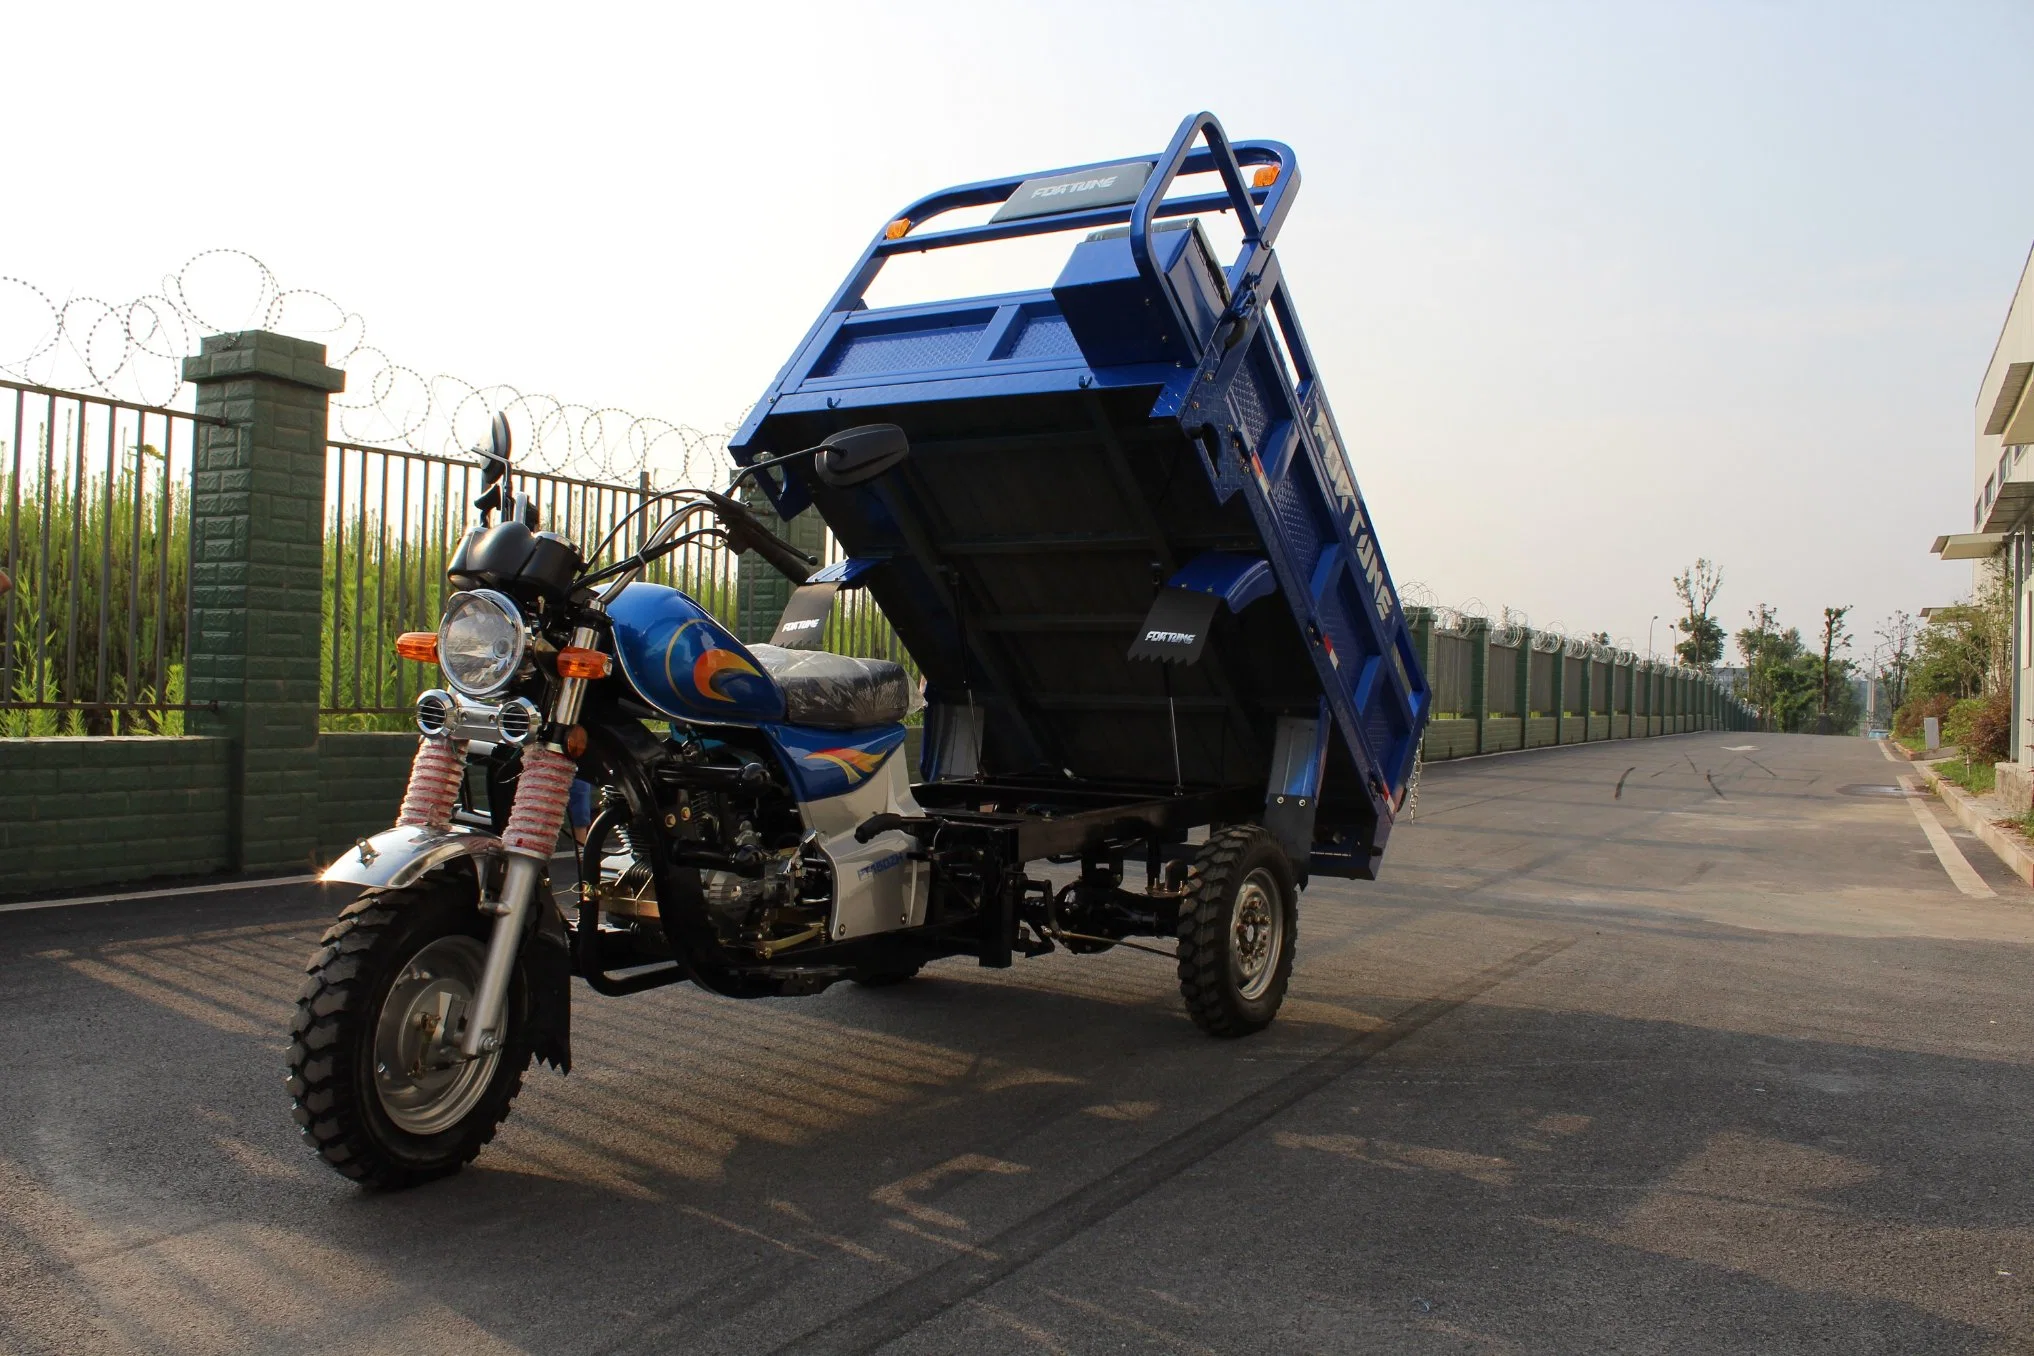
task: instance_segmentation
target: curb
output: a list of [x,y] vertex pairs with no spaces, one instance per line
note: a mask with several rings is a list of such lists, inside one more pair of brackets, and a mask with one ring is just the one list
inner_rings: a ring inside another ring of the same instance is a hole
[[2001,828],[1986,817],[1982,807],[1967,792],[1947,782],[1928,764],[1916,761],[1913,765],[1927,780],[1931,788],[1958,820],[1990,848],[1997,858],[2024,883],[2034,886],[2034,847],[2016,833]]

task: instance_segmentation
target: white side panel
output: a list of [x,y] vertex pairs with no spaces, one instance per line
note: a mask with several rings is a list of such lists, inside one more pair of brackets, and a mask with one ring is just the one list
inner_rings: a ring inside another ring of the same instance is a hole
[[900,749],[864,784],[842,795],[799,806],[806,825],[821,836],[822,845],[835,870],[836,896],[829,932],[833,941],[923,924],[927,912],[928,864],[908,858],[917,841],[910,835],[895,830],[874,836],[867,844],[856,842],[854,829],[876,813],[894,813],[915,818],[923,814],[911,794],[907,761]]

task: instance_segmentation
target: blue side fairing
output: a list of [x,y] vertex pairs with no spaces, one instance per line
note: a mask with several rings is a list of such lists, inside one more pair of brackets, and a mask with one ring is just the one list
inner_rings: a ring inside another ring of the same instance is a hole
[[677,718],[756,725],[782,719],[785,713],[784,695],[752,653],[685,594],[672,588],[640,582],[629,586],[608,609],[623,673],[636,692],[658,710]]
[[864,784],[905,741],[905,728],[900,725],[874,727],[857,730],[828,730],[775,723],[764,728],[783,765],[790,772],[795,798],[803,804],[840,795]]

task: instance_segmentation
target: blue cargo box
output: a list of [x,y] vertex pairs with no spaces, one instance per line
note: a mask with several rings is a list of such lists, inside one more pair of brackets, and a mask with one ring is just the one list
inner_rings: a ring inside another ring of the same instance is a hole
[[[1187,118],[1164,153],[950,188],[914,203],[880,232],[732,441],[738,462],[795,450],[849,425],[893,421],[910,435],[912,460],[870,486],[831,488],[802,471],[762,473],[766,493],[787,518],[814,505],[851,558],[820,581],[869,589],[928,679],[924,780],[1030,777],[1077,788],[1262,788],[1265,820],[1306,872],[1370,878],[1409,781],[1430,695],[1395,589],[1272,246],[1300,181],[1294,154],[1279,142],[1229,142],[1210,114]],[[1071,233],[1069,258],[1052,289],[870,310],[862,298],[885,261],[897,255],[1049,232]],[[1236,259],[1221,265],[1196,217],[1233,211],[1244,238]],[[928,229],[943,213],[1000,204],[986,225]],[[1166,196],[1178,176],[1218,173],[1221,192]]]

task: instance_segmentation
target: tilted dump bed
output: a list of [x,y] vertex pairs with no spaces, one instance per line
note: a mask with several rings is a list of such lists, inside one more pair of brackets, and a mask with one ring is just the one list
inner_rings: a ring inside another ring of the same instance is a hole
[[[847,426],[892,421],[908,431],[913,458],[881,481],[845,490],[821,484],[805,466],[765,486],[786,517],[814,504],[851,557],[820,580],[869,588],[927,678],[926,781],[981,777],[1038,786],[1040,806],[1054,805],[1053,789],[1253,787],[1303,871],[1371,877],[1411,771],[1430,696],[1393,586],[1272,246],[1300,180],[1292,151],[1275,142],[1229,143],[1212,116],[1189,117],[1164,153],[952,188],[915,203],[878,235],[733,441],[737,461],[793,451]],[[1052,289],[876,310],[861,298],[890,256],[1046,232],[1069,232],[1070,257]],[[1226,269],[1212,255],[1194,214],[1234,211],[1244,243]],[[945,211],[1003,203],[987,225],[928,231],[922,225]],[[1166,198],[1176,176],[1213,171],[1224,192]]]

